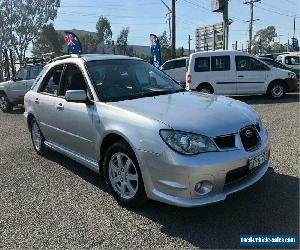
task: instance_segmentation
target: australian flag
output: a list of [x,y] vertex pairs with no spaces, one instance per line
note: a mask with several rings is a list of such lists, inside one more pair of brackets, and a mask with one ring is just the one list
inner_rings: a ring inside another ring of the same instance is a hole
[[159,40],[157,36],[153,34],[150,34],[150,42],[151,54],[153,58],[153,63],[155,67],[159,68],[161,64],[161,58],[160,45]]
[[81,54],[82,52],[81,44],[80,41],[76,35],[72,32],[65,31],[65,35],[67,43],[68,49],[68,53],[71,54]]

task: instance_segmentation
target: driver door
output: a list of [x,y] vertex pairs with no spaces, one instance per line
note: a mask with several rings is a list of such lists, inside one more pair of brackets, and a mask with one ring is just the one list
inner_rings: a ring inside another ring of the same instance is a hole
[[79,67],[74,64],[67,64],[65,67],[61,82],[60,88],[59,93],[60,91],[59,97],[54,104],[55,109],[56,125],[59,135],[57,138],[57,143],[67,148],[68,149],[92,159],[97,159],[95,144],[95,140],[97,139],[97,131],[94,124],[95,117],[97,113],[95,110],[95,106],[93,102],[93,97],[88,94],[90,100],[86,102],[67,102],[64,97],[67,90],[84,90],[88,93],[90,92],[85,79]]

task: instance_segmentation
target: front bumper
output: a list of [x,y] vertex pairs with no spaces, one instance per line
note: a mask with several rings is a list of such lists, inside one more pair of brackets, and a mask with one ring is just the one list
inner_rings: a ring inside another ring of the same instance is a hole
[[285,81],[286,82],[288,87],[288,91],[295,91],[299,89],[299,82],[297,78],[286,78]]
[[[253,184],[263,177],[271,163],[270,159],[242,178],[230,183],[225,184],[226,175],[229,171],[247,166],[250,158],[269,150],[268,134],[261,135],[262,139],[260,147],[256,150],[251,152],[247,152],[242,149],[238,149],[230,151],[216,152],[201,154],[194,156],[187,156],[181,155],[167,148],[162,155],[154,154],[140,150],[136,151],[141,168],[147,196],[151,199],[178,206],[187,207],[199,206],[224,200],[230,194],[243,189]],[[198,194],[194,189],[195,185],[200,181],[209,181],[214,184],[211,192],[205,195]]]

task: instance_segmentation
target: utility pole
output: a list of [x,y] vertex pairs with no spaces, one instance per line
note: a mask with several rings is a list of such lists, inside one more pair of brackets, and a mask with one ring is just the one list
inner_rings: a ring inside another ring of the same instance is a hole
[[172,58],[175,58],[176,56],[175,50],[176,48],[176,13],[175,15],[176,0],[172,0],[172,35],[171,50],[171,54]]
[[257,20],[253,20],[253,11],[254,3],[262,1],[260,0],[247,0],[243,3],[245,4],[249,4],[250,6],[250,13],[249,30],[249,44],[248,53],[251,53],[252,43],[252,36],[253,26],[253,22]]
[[188,41],[188,56],[190,56],[190,52],[191,52],[190,46],[191,40],[192,40],[190,35],[189,34]]
[[228,4],[229,0],[224,0],[223,17],[223,50],[228,50],[228,41],[229,29],[230,21],[229,23],[228,12]]

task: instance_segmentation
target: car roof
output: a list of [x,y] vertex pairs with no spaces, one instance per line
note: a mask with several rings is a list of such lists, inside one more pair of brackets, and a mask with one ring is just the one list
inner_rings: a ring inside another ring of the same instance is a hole
[[229,50],[216,50],[214,51],[204,51],[196,52],[191,54],[191,57],[203,56],[207,55],[205,56],[223,55],[251,55],[248,53],[243,51]]
[[141,59],[136,57],[132,57],[120,55],[102,54],[68,54],[70,55],[65,55],[58,57],[55,58],[49,61],[49,64],[51,64],[55,62],[58,63],[70,62],[71,61],[82,60],[86,62],[90,61],[109,60],[121,60],[125,59],[130,60],[143,60]]
[[102,54],[81,54],[80,57],[81,58],[86,61],[104,60],[118,60],[122,59],[139,60],[143,60],[141,59],[136,57],[132,57],[121,55]]

